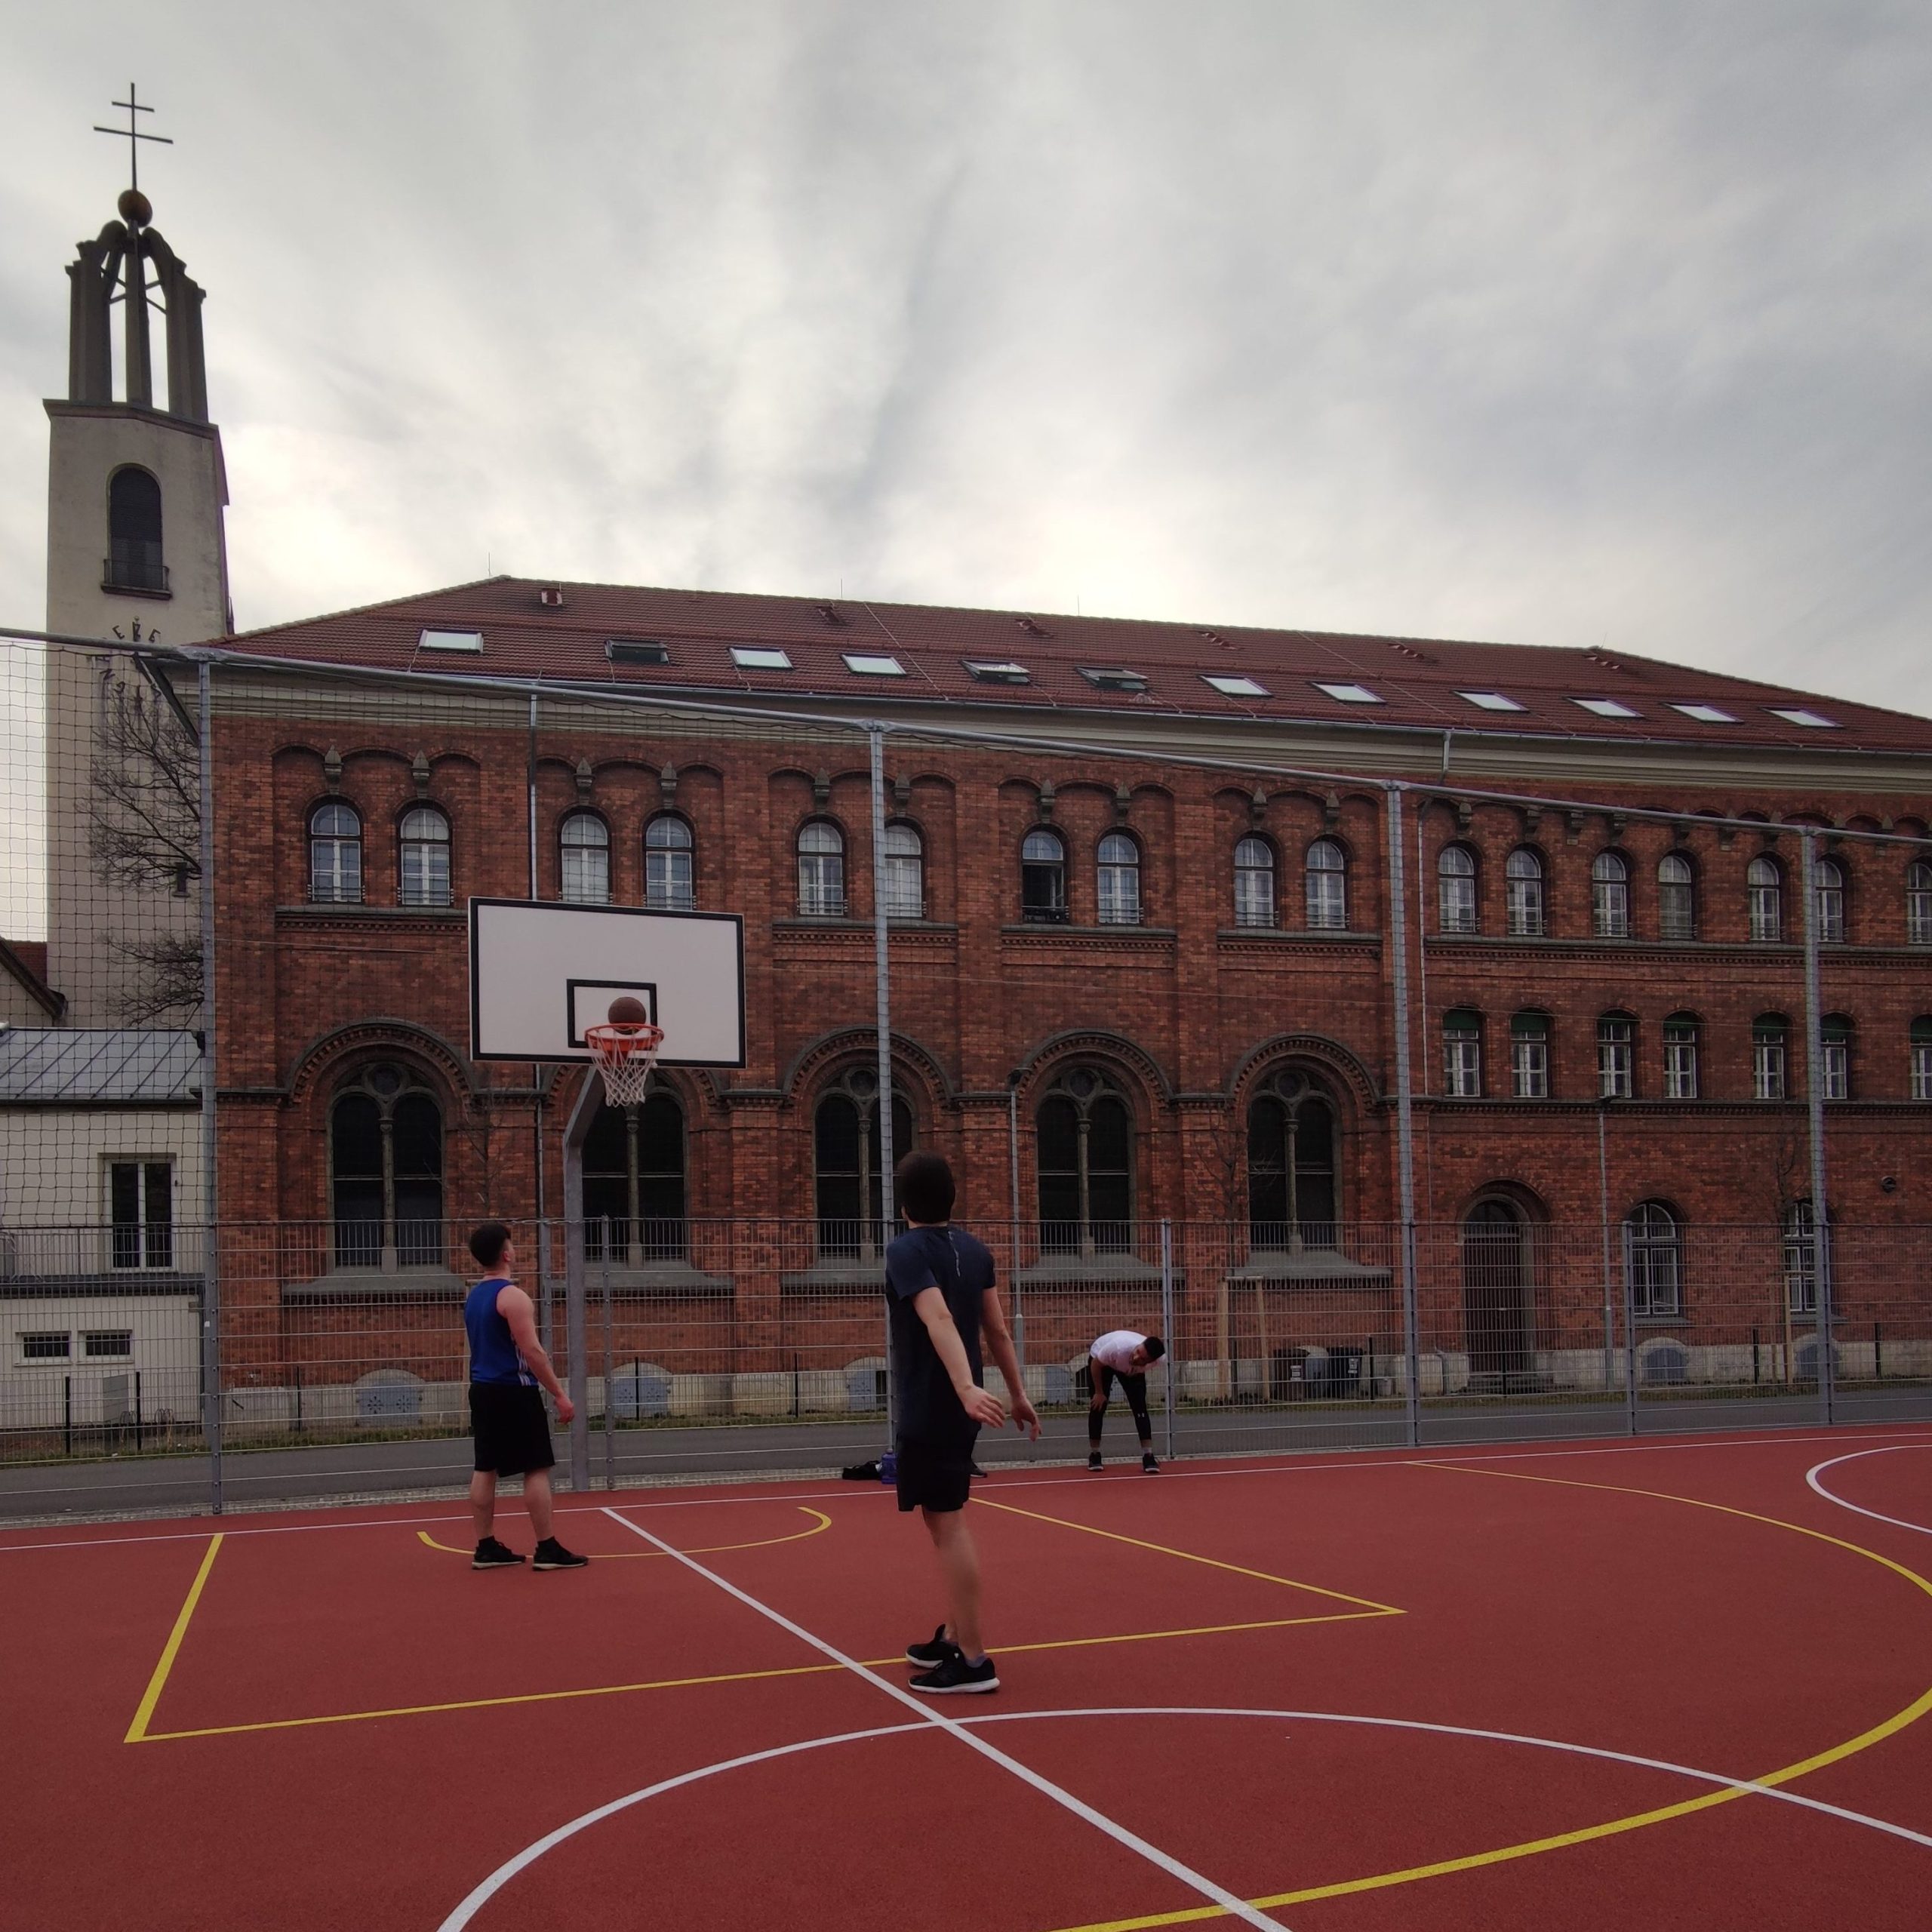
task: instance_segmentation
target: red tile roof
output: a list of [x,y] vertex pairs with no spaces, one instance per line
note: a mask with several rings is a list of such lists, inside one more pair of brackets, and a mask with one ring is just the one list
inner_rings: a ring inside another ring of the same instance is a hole
[[[232,645],[260,655],[361,666],[606,683],[628,689],[832,698],[854,712],[905,701],[1365,724],[1631,742],[1644,740],[1932,754],[1932,720],[1623,652],[1115,619],[496,577],[241,635]],[[605,650],[610,638],[662,641],[670,660],[664,665],[611,664]],[[421,651],[424,628],[481,631],[481,655]],[[1017,661],[1032,673],[1026,685],[980,683],[965,668],[966,660]],[[790,655],[792,670],[745,669],[732,660],[733,645],[779,646]],[[843,661],[847,652],[894,656],[906,675],[891,679],[854,673]],[[1131,669],[1147,681],[1139,693],[1097,688],[1082,669]],[[1246,676],[1263,685],[1266,696],[1223,696],[1204,681],[1207,675]],[[1318,688],[1322,682],[1362,685],[1382,703],[1343,703]],[[1577,701],[1611,698],[1638,715],[1629,719],[1593,715]],[[1672,707],[1693,703],[1721,709],[1736,722],[1700,721]],[[1461,693],[1500,693],[1521,709],[1485,710]],[[1838,728],[1824,729],[1778,717],[1777,709],[1810,711]],[[561,605],[546,605],[539,592],[558,591]]]

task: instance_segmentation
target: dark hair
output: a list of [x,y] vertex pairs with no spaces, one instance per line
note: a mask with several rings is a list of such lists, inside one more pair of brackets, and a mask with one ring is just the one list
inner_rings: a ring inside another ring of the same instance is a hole
[[1144,1346],[1148,1359],[1150,1362],[1161,1359],[1166,1352],[1165,1344],[1159,1336],[1151,1336],[1146,1338]]
[[899,1206],[908,1220],[928,1223],[949,1220],[955,1198],[955,1184],[952,1170],[943,1157],[932,1152],[917,1151],[908,1154],[897,1164],[894,1174],[895,1195]]
[[488,1269],[497,1266],[512,1236],[509,1227],[499,1221],[482,1224],[474,1230],[469,1240],[469,1249],[478,1265]]

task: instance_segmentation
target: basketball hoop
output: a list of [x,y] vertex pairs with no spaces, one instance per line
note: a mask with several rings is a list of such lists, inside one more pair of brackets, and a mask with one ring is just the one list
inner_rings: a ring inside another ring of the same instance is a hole
[[584,1028],[584,1041],[602,1076],[608,1102],[615,1107],[640,1104],[665,1037],[662,1028],[647,1022],[595,1024]]

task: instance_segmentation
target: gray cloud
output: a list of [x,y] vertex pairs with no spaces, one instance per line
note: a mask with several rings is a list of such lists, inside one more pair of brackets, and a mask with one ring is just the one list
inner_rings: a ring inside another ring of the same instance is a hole
[[1133,4],[573,5],[139,8],[112,0],[75,18],[19,8],[0,95],[15,140],[0,205],[0,605],[17,620],[41,608],[45,441],[38,401],[63,378],[66,256],[110,212],[122,163],[89,126],[132,68],[180,143],[146,165],[158,223],[207,287],[211,393],[229,451],[237,613],[254,624],[510,568],[523,573],[1174,617],[1623,647],[1932,711],[1928,197],[1932,15],[1906,5],[1352,6]]

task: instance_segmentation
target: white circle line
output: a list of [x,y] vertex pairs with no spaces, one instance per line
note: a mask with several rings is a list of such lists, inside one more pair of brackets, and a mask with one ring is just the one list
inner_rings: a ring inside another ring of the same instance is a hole
[[1826,1488],[1820,1478],[1823,1472],[1838,1465],[1869,1456],[1930,1446],[1922,1442],[1906,1442],[1856,1451],[1820,1463],[1807,1472],[1805,1481],[1817,1494],[1838,1506],[1883,1523],[1932,1536],[1932,1527],[1890,1516],[1850,1502]]
[[[1932,1849],[1932,1837],[1892,1822],[1776,1786],[1638,1755],[1529,1735],[1430,1721],[1356,1714],[1242,1707],[1161,1706],[1072,1708],[994,1713],[952,1720],[968,1727],[1056,1718],[1181,1716],[1241,1718],[1343,1724],[1417,1732],[1531,1746],[1654,1770],[1796,1806]],[[693,1769],[608,1802],[558,1827],[510,1859],[483,1880],[440,1924],[437,1932],[461,1932],[503,1887],[556,1846],[603,1820],[664,1793],[736,1769],[834,1746],[896,1735],[936,1734],[928,1723],[914,1722],[838,1734],[789,1743]]]

